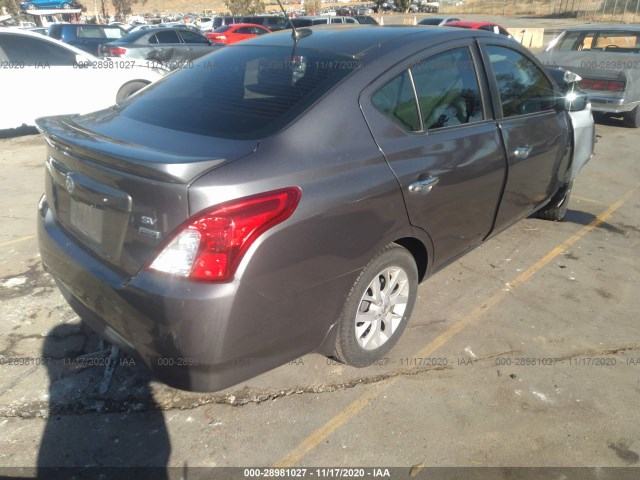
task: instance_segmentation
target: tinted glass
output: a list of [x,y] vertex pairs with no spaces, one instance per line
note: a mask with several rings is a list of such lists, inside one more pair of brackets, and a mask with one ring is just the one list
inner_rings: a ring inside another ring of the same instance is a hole
[[496,46],[488,46],[487,50],[489,54],[491,65],[497,81],[504,117],[538,112],[553,109],[555,102],[555,94],[552,85],[539,68],[529,59],[517,52],[508,48]]
[[357,61],[314,50],[296,49],[295,57],[291,57],[291,48],[237,46],[223,49],[194,63],[193,67],[175,72],[122,106],[122,114],[133,119],[171,129],[224,138],[259,138],[274,133],[294,119],[360,65]]
[[284,23],[284,19],[282,18],[277,17],[267,18],[267,25],[270,26],[276,26],[280,25]]
[[379,110],[390,118],[404,127],[412,131],[421,131],[421,125],[419,117],[413,89],[408,71],[405,71],[380,88],[372,97],[372,104]]
[[150,38],[149,43],[154,44],[170,44],[181,43],[180,39],[177,32],[173,29],[166,29],[166,30],[158,32]]
[[9,61],[15,63],[22,63],[26,66],[73,66],[75,59],[75,53],[48,41],[24,36],[10,35],[0,35],[0,47]]
[[428,19],[420,20],[419,25],[435,25],[435,26],[439,25],[442,21],[444,19],[440,18],[432,18]]
[[182,30],[184,31],[180,31],[180,34],[185,43],[198,44],[208,44],[208,40],[204,37],[193,32],[186,30]]
[[77,38],[88,38],[99,39],[104,38],[104,36],[100,28],[101,27],[86,26],[88,27],[78,27],[77,32]]
[[226,25],[215,29],[214,32],[215,33],[223,33],[229,30],[231,27],[230,25]]
[[469,123],[483,119],[482,105],[479,87],[471,54],[467,48],[459,48],[435,55],[415,65],[411,69],[418,98],[423,121],[424,129],[433,129]]

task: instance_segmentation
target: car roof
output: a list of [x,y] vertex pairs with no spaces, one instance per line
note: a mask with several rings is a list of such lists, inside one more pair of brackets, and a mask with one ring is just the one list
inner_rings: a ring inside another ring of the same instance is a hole
[[267,30],[267,28],[262,25],[250,23],[237,23],[233,24],[225,25],[232,28],[243,27],[248,27],[246,26],[252,27],[256,27]]
[[563,30],[566,31],[604,31],[602,30],[611,31],[629,31],[640,32],[640,25],[616,24],[589,24],[587,25],[581,25],[568,27]]
[[[295,45],[299,47],[333,52],[337,54],[356,57],[361,56],[373,48],[398,41],[417,41],[424,42],[425,47],[432,44],[455,39],[473,37],[485,37],[495,38],[495,33],[475,30],[473,32],[463,29],[446,27],[429,29],[422,26],[408,26],[390,25],[386,26],[330,24],[330,25],[317,28],[313,27],[298,28],[298,33],[302,30],[311,31],[311,35],[299,37]],[[251,38],[239,44],[241,45],[286,46],[290,47],[294,45],[291,29]],[[234,48],[233,44],[228,48]]]
[[[144,36],[148,35],[150,36],[155,33],[161,31],[169,31],[182,30],[190,30],[181,26],[168,26],[166,27],[157,27],[141,29],[129,33],[118,39],[111,43],[119,41],[123,41],[125,43],[132,42]],[[191,33],[199,33],[193,31]]]

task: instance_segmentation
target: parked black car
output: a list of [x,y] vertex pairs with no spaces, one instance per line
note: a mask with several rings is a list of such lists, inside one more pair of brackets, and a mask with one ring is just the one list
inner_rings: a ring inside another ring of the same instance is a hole
[[106,43],[119,39],[128,33],[125,29],[117,25],[80,24],[60,23],[50,25],[48,32],[48,36],[64,42],[95,55],[98,55],[100,46]]
[[[164,383],[190,390],[219,390],[315,350],[355,366],[368,366],[387,353],[406,327],[417,297],[418,283],[518,220],[537,212],[541,217],[559,219],[564,215],[575,173],[571,109],[558,86],[531,53],[513,39],[481,31],[416,27],[328,27],[308,30],[296,40],[285,34],[264,35],[221,50],[167,77],[114,108],[91,114],[40,119],[38,125],[47,141],[45,193],[39,204],[38,235],[42,262],[78,314],[110,342],[137,352]],[[594,129],[590,112],[585,109],[585,126]]]
[[211,30],[214,30],[219,27],[241,22],[242,17],[238,16],[216,16],[218,17],[213,17]]
[[203,35],[184,28],[165,28],[154,28],[136,31],[123,37],[117,41],[104,44],[100,49],[100,56],[117,57],[123,57],[160,62],[172,70],[205,55],[224,45],[212,42]]
[[273,32],[283,30],[291,27],[290,26],[289,19],[281,15],[257,15],[253,16],[248,16],[242,17],[239,23],[246,23],[255,24],[263,26],[267,28]]

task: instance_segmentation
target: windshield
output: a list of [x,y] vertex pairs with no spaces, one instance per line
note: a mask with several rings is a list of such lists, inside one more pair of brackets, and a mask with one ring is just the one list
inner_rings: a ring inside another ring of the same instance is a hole
[[288,47],[236,46],[222,49],[201,59],[187,67],[168,76],[128,102],[122,103],[122,114],[135,120],[176,130],[224,138],[259,138],[275,133],[305,111],[311,105],[350,73],[360,67],[360,62],[349,57],[343,57],[324,52],[299,48],[294,51]]

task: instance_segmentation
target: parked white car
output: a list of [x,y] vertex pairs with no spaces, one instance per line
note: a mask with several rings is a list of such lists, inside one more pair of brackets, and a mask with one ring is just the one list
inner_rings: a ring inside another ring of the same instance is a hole
[[149,84],[162,78],[168,71],[137,64],[133,61],[125,59],[100,59],[69,45],[37,33],[12,29],[2,29],[0,33],[0,64],[3,99],[0,111],[0,130],[35,125],[35,119],[44,116],[90,112],[106,108],[126,98]]

